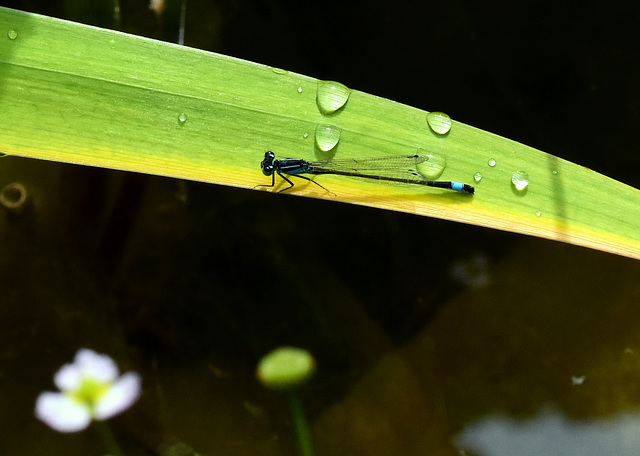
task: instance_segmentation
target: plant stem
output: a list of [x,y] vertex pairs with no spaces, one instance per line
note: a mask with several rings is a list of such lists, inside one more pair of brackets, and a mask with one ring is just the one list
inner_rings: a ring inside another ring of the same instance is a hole
[[109,424],[105,421],[96,421],[95,423],[99,432],[101,437],[105,444],[109,454],[112,456],[125,456],[117,442]]
[[287,394],[292,418],[297,436],[301,454],[303,456],[314,456],[313,444],[310,431],[303,408],[302,401],[297,389],[292,389]]
[[181,7],[180,19],[179,32],[178,44],[182,46],[184,45],[185,30],[186,22],[186,0],[182,0]]

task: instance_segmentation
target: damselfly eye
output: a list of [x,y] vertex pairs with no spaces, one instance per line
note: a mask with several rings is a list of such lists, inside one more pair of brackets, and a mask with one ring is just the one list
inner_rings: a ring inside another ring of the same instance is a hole
[[274,168],[273,164],[269,163],[265,163],[264,160],[261,165],[262,170],[264,175],[268,176],[273,174],[274,170]]
[[264,174],[268,176],[273,174],[274,170],[275,172],[275,167],[274,163],[275,155],[272,151],[267,151],[263,160],[261,163],[261,168]]

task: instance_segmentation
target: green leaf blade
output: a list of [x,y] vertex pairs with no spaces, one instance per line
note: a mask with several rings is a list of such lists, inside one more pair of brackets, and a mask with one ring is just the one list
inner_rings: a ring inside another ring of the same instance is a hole
[[[279,156],[312,160],[328,158],[314,145],[314,133],[319,125],[334,125],[342,131],[335,157],[371,157],[420,153],[444,154],[448,163],[440,180],[454,180],[477,186],[475,196],[434,189],[398,187],[335,176],[317,177],[333,194],[313,185],[298,183],[291,193],[436,217],[572,243],[640,259],[640,192],[595,172],[518,143],[454,121],[448,134],[437,134],[429,128],[426,118],[428,112],[353,90],[343,107],[332,113],[323,112],[316,103],[317,81],[313,78],[215,54],[0,7],[0,92],[3,120],[0,150],[12,155],[134,171],[249,188],[271,181],[258,168],[266,150],[273,150]],[[525,170],[531,179],[526,191],[518,193],[510,183],[513,172]],[[477,172],[483,176],[479,183],[473,180]],[[497,161],[494,167],[488,165],[489,158]],[[11,29],[18,35],[10,39]]]

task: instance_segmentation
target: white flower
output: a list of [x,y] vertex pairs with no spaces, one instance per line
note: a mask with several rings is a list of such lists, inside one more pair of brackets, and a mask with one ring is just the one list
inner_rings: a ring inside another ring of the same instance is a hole
[[35,415],[52,428],[60,432],[76,432],[85,429],[92,420],[106,420],[127,409],[138,399],[141,391],[141,379],[138,373],[130,372],[119,377],[119,370],[116,364],[109,356],[97,353],[89,349],[83,348],[78,351],[72,364],[65,364],[54,374],[54,383],[62,392],[42,392],[36,400]]

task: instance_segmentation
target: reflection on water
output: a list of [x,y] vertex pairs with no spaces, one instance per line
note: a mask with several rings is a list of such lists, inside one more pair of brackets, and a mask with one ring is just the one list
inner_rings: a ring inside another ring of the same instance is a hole
[[640,446],[640,413],[624,413],[593,420],[572,420],[558,411],[546,410],[529,419],[519,420],[500,415],[490,415],[467,425],[454,439],[458,448],[470,455],[495,456],[560,456],[569,455],[592,456],[612,455],[621,456],[637,456]]

